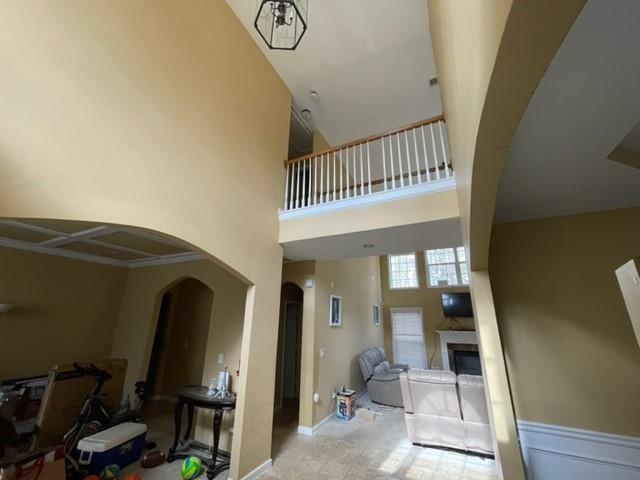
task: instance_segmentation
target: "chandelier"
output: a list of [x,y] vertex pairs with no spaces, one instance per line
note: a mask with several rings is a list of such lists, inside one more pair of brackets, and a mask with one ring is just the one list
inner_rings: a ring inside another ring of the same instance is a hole
[[254,24],[254,26],[270,49],[281,50],[295,50],[299,43],[307,28],[307,0],[259,0],[259,4]]

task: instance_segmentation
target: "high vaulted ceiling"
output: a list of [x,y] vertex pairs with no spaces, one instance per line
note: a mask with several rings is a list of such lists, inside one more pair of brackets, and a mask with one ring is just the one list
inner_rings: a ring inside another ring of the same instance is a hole
[[[426,0],[309,0],[308,29],[296,51],[270,51],[253,27],[258,2],[247,0],[226,0],[293,94],[294,104],[298,110],[309,109],[312,113],[311,126],[321,131],[330,144],[336,145],[440,114],[442,110],[438,86],[429,86],[429,80],[436,76],[428,28],[427,4]],[[315,100],[310,94],[311,89],[319,93]]]
[[0,246],[71,258],[98,263],[131,268],[181,262],[205,258],[187,246],[159,234],[138,228],[77,221],[42,219],[2,219],[0,223]]
[[637,0],[589,0],[564,41],[537,89],[513,139],[502,176],[496,208],[496,222],[503,222],[591,212],[601,210],[640,206],[640,170],[629,164],[608,160],[618,145],[631,149],[640,147],[640,134],[637,125],[640,120],[640,12]]

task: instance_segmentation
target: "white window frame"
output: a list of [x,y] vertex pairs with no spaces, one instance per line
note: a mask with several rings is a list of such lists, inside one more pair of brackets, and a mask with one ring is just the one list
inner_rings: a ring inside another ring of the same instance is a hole
[[398,362],[396,351],[397,353],[396,341],[394,317],[394,313],[413,313],[418,312],[420,319],[420,325],[424,348],[424,366],[420,367],[413,366],[410,368],[420,368],[427,369],[429,356],[428,351],[427,341],[425,336],[424,327],[423,309],[420,307],[394,307],[390,309],[390,317],[392,332],[392,349],[394,362]]
[[[461,261],[458,254],[458,248],[464,248],[463,246],[453,247],[443,247],[424,250],[425,269],[427,286],[429,288],[437,289],[457,287],[468,287],[470,283],[463,283],[463,278],[460,266],[461,263],[467,263],[467,275],[470,276],[468,260]],[[455,262],[454,262],[458,283],[454,285],[431,285],[430,278],[430,271],[428,267],[438,265],[451,265],[451,263],[429,264],[427,251],[447,249],[447,248],[451,248],[454,253]]]
[[[421,287],[420,278],[420,274],[418,266],[418,260],[416,252],[406,252],[408,253],[392,254],[387,255],[388,271],[388,278],[389,290],[419,290]],[[414,262],[416,273],[416,286],[406,287],[393,287],[392,277],[392,273],[391,257],[402,256],[407,255],[414,255]]]

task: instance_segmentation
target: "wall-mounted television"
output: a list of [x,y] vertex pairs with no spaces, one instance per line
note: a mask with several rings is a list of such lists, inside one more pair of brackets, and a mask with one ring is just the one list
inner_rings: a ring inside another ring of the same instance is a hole
[[442,298],[443,312],[445,317],[453,318],[462,317],[474,317],[470,293],[466,292],[462,292],[460,293],[443,293]]

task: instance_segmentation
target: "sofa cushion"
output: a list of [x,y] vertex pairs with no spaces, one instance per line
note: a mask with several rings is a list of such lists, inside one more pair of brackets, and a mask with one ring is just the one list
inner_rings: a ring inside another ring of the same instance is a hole
[[361,370],[363,376],[366,382],[374,373],[374,368],[380,363],[379,358],[379,352],[374,348],[370,348],[361,353],[359,357],[359,363]]
[[409,381],[418,382],[440,384],[456,384],[456,374],[450,371],[434,370],[410,369],[407,373]]

